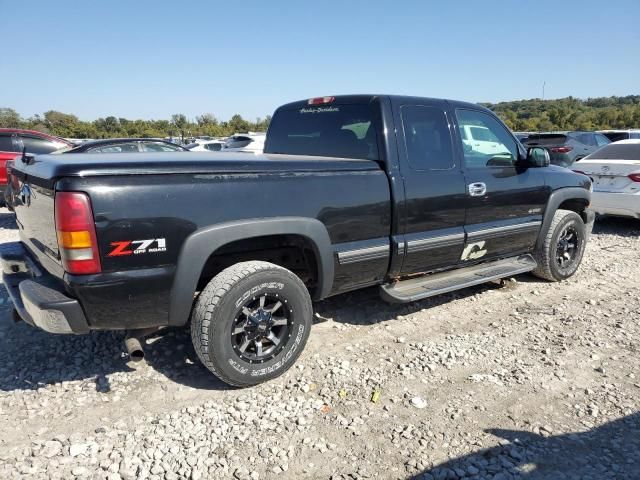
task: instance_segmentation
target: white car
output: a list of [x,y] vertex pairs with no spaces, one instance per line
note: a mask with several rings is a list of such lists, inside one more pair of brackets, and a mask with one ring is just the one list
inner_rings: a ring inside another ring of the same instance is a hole
[[224,148],[225,140],[218,139],[220,140],[202,141],[204,140],[197,141],[194,143],[187,145],[186,148],[191,151],[197,152],[216,151],[220,151]]
[[610,215],[640,218],[640,140],[622,140],[604,146],[571,166],[572,170],[589,176],[593,183],[593,189],[591,206],[596,213],[603,215]]
[[236,152],[252,152],[258,154],[263,152],[266,138],[266,133],[259,133],[251,132],[247,134],[237,134],[233,135],[227,139],[222,149],[223,151]]
[[484,126],[476,125],[464,125],[460,130],[463,142],[466,145],[476,152],[487,155],[503,153],[507,150],[504,145],[493,133],[490,129]]

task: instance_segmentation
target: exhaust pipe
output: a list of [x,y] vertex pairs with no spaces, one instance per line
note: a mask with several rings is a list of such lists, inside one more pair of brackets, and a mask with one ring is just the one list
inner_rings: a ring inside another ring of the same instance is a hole
[[136,336],[134,332],[129,332],[125,338],[124,343],[126,349],[131,361],[138,362],[144,360],[144,352],[141,341],[141,337]]
[[143,346],[145,343],[145,337],[154,333],[161,329],[161,327],[151,327],[149,328],[145,328],[128,331],[124,340],[124,344],[131,361],[138,362],[144,359],[145,356]]

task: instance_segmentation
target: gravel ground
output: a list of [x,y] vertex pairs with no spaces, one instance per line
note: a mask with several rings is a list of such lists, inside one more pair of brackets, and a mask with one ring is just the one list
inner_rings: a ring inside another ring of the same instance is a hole
[[[148,341],[147,363],[127,364],[120,333],[95,333],[85,336],[55,336],[12,321],[5,291],[0,296],[0,355],[0,478],[191,479],[302,479],[416,478],[433,479],[640,479],[640,266],[640,222],[620,219],[599,219],[578,275],[562,284],[549,284],[526,274],[499,285],[487,285],[403,306],[386,305],[372,288],[316,304],[317,321],[306,349],[296,366],[281,378],[261,386],[240,390],[227,388],[200,366],[185,330],[166,331]],[[16,241],[17,235],[10,213],[0,208],[0,242]]]

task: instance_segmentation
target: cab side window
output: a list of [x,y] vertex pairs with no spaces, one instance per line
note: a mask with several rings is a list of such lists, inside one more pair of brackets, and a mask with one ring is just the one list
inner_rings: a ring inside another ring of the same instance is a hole
[[518,148],[516,142],[504,126],[491,115],[475,110],[457,109],[456,114],[464,156],[464,164],[466,168],[510,167],[515,166],[518,156]]
[[435,107],[408,105],[401,107],[401,114],[409,166],[415,170],[449,170],[455,167],[449,124],[445,112]]

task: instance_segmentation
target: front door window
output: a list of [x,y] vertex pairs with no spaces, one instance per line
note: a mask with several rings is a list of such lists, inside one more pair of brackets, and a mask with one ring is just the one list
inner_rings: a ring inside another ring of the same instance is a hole
[[513,138],[497,120],[490,115],[479,111],[459,109],[456,114],[463,146],[464,160],[464,166],[469,169],[514,166],[517,160],[518,150],[516,142]]

